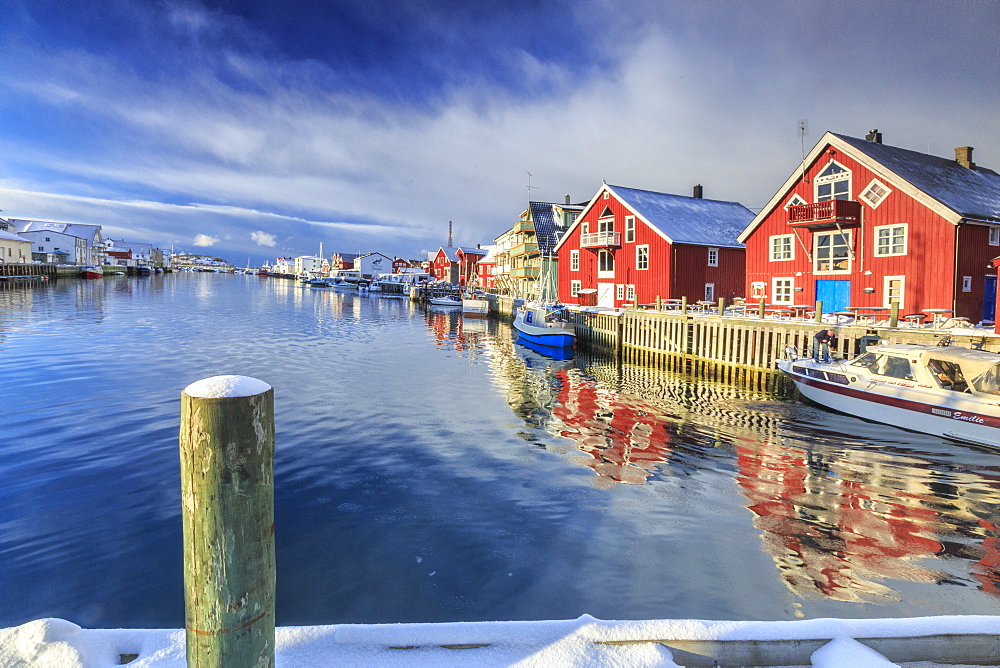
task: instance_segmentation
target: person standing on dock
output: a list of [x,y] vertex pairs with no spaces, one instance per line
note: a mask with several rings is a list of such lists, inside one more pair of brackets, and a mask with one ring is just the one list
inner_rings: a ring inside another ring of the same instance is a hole
[[836,338],[835,331],[831,329],[821,330],[814,336],[813,358],[818,361],[831,362],[832,358],[830,352],[830,347],[835,345]]

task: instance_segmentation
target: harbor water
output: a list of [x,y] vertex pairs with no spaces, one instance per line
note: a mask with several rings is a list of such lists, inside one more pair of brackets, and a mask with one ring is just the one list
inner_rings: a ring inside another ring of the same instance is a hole
[[180,392],[193,381],[223,373],[256,377],[274,386],[276,419],[275,497],[278,625],[564,619],[587,613],[603,619],[701,618],[747,620],[1000,613],[1000,454],[864,421],[732,386],[580,353],[558,360],[516,343],[509,324],[465,318],[458,311],[256,276],[185,273],[162,276],[69,280],[0,292],[3,406],[0,415],[0,628],[58,616],[89,628],[184,626],[178,441]]

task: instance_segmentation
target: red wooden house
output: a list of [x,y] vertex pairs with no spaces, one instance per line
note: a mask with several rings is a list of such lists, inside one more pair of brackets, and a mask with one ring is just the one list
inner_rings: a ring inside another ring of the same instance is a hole
[[821,299],[824,312],[840,311],[850,306],[888,308],[896,301],[903,314],[929,309],[948,309],[975,322],[994,319],[996,269],[987,267],[991,259],[1000,253],[1000,175],[971,162],[972,147],[957,148],[955,161],[882,144],[881,134],[874,130],[865,140],[827,132],[739,237],[747,246],[747,297],[751,302],[761,299],[773,304],[811,304]]
[[477,276],[477,262],[486,255],[487,251],[479,248],[453,247],[440,247],[431,261],[430,272],[435,280],[463,286],[469,284],[471,279]]
[[742,296],[744,288],[744,249],[736,237],[754,215],[739,203],[702,199],[700,186],[696,186],[694,198],[604,184],[554,248],[558,258],[558,288],[560,300],[565,303],[617,307],[624,304],[653,303],[658,296],[665,299],[686,297],[690,302]]

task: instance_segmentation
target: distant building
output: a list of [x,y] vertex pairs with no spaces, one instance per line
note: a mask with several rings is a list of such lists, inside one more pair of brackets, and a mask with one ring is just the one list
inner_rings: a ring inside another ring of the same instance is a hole
[[96,225],[17,219],[11,219],[17,235],[30,241],[32,245],[32,261],[49,262],[55,261],[68,264],[83,265],[93,265],[104,264],[104,243],[101,233],[101,227]]
[[495,249],[493,257],[495,286],[501,292],[519,297],[539,297],[543,291],[541,285],[542,278],[548,282],[544,291],[554,298],[557,269],[554,249],[557,243],[584,209],[584,204],[571,204],[568,194],[563,204],[544,202],[529,202],[528,208],[522,212],[519,220],[509,229],[495,239]]
[[130,258],[131,262],[127,266],[153,266],[152,253],[153,249],[151,243],[106,239],[104,248],[108,250],[121,251],[129,250],[131,254]]
[[393,258],[377,252],[373,252],[355,257],[354,262],[354,270],[360,272],[363,279],[368,280],[375,278],[382,274],[386,274],[393,273]]

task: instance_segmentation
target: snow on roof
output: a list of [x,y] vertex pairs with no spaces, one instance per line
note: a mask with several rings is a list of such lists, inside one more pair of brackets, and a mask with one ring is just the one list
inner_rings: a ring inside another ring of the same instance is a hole
[[638,215],[655,227],[673,243],[742,248],[743,244],[737,241],[738,236],[755,215],[740,203],[704,199],[609,185],[608,189]]
[[[809,656],[813,666],[895,665],[852,639],[897,638],[920,651],[938,650],[942,655],[962,657],[961,634],[990,637],[1000,633],[1000,617],[984,615],[946,616],[903,619],[824,619],[789,621],[717,621],[695,620],[602,621],[585,614],[576,620],[552,621],[476,622],[279,627],[275,631],[276,664],[286,666],[482,666],[678,666],[668,646],[673,641],[812,641],[824,643]],[[62,619],[41,619],[0,631],[0,666],[59,666],[65,668],[118,665],[122,654],[138,654],[130,665],[159,668],[185,667],[185,631],[137,629],[87,630]],[[934,641],[927,636],[954,635],[953,639]],[[927,638],[928,643],[914,642],[911,638]]]
[[17,241],[27,243],[31,243],[31,241],[15,234],[4,230],[0,230],[0,239],[10,241]]
[[86,224],[16,219],[9,219],[19,233],[28,232],[40,232],[49,231],[88,240],[92,245],[101,230],[101,226]]
[[885,167],[918,189],[934,198],[963,217],[1000,221],[1000,175],[992,170],[978,166],[973,169],[963,167],[954,160],[835,133],[830,133]]
[[483,256],[487,254],[487,250],[481,248],[465,247],[457,247],[456,251],[460,251],[466,255],[483,255]]

